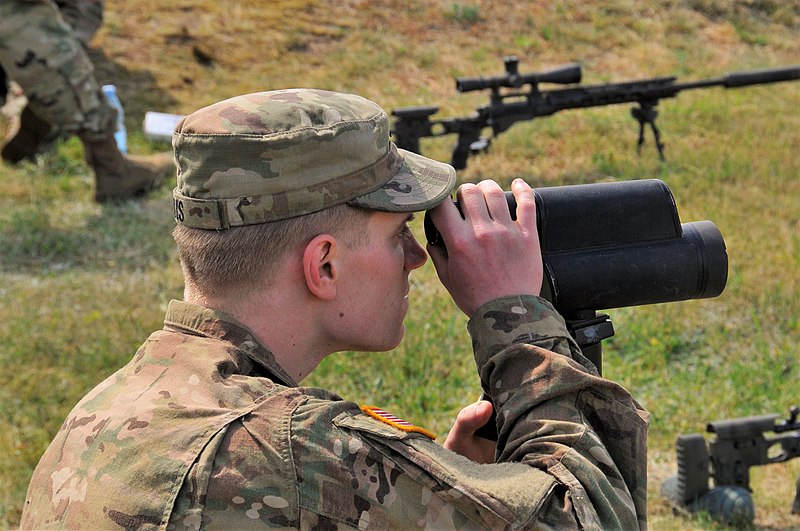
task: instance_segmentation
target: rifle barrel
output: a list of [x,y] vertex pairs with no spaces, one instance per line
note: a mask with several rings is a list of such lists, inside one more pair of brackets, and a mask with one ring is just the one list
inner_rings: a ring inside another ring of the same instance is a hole
[[716,86],[722,86],[726,88],[735,88],[760,84],[774,83],[788,81],[792,81],[800,79],[800,66],[787,66],[789,67],[772,68],[731,73],[721,77],[703,80],[693,81],[675,84],[675,86],[681,90],[686,90],[711,87]]
[[724,76],[725,84],[725,88],[732,88],[757,84],[771,83],[796,80],[800,79],[800,65],[786,67],[765,69],[733,73]]

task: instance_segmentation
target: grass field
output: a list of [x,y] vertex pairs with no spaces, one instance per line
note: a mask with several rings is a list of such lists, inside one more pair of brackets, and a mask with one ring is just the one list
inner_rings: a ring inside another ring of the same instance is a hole
[[[410,105],[439,104],[442,116],[463,116],[487,99],[486,93],[457,94],[453,76],[502,74],[502,56],[518,54],[522,73],[576,60],[583,64],[584,83],[602,83],[671,75],[687,81],[742,70],[800,63],[800,8],[796,3],[765,0],[558,1],[554,2],[437,1],[275,0],[270,2],[117,0],[107,2],[105,23],[92,44],[100,83],[116,83],[125,108],[132,152],[143,153],[169,148],[144,139],[140,131],[145,110],[184,113],[240,93],[295,86],[310,86],[361,93],[388,109]],[[512,127],[459,175],[463,183],[492,177],[505,185],[518,176],[537,186],[658,177],[666,182],[674,194],[682,221],[713,220],[725,236],[730,262],[728,288],[716,299],[609,310],[617,335],[604,343],[604,375],[625,385],[651,413],[649,515],[652,529],[716,529],[710,521],[675,515],[658,493],[661,482],[675,471],[675,436],[704,430],[707,420],[785,412],[800,401],[800,96],[800,82],[732,90],[691,91],[660,103],[659,125],[666,145],[666,162],[659,161],[650,137],[640,157],[635,150],[637,127],[626,106],[570,111]],[[168,300],[182,297],[180,270],[169,233],[172,225],[171,182],[141,200],[103,207],[92,202],[92,173],[82,161],[81,145],[73,138],[31,163],[0,169],[0,359],[5,378],[0,390],[0,528],[15,528],[32,468],[73,404],[88,390],[126,361],[151,331],[160,328]],[[412,303],[405,342],[393,352],[340,354],[327,359],[305,383],[327,387],[356,402],[378,404],[443,436],[459,408],[480,394],[464,322],[428,264],[412,276]],[[800,517],[789,512],[800,464],[800,459],[752,470],[758,529],[799,529]],[[447,161],[453,138],[423,141],[422,153]]]

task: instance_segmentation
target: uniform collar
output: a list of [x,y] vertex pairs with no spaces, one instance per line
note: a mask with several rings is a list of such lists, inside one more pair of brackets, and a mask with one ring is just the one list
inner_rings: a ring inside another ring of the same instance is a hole
[[280,367],[271,351],[262,344],[250,329],[225,312],[182,301],[172,300],[169,304],[165,319],[165,328],[182,330],[197,335],[226,341],[244,353],[259,366],[267,371],[269,378],[277,383],[290,387],[299,386],[288,373]]

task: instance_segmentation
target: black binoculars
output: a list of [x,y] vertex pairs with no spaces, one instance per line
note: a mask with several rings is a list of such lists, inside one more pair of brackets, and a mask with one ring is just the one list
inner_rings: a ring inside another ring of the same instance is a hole
[[[537,219],[545,272],[542,294],[561,314],[714,297],[722,293],[727,282],[728,260],[725,243],[719,230],[712,221],[680,222],[672,193],[663,181],[656,179],[637,180],[539,188],[535,190]],[[427,214],[424,221],[427,241],[433,245],[445,245],[430,218]],[[512,192],[505,192],[510,212],[515,219],[516,205]]]

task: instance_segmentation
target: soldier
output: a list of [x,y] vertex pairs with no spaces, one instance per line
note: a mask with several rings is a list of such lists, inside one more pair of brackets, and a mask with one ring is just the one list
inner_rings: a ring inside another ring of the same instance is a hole
[[[518,528],[522,527],[632,529],[646,526],[646,413],[622,387],[601,377],[568,334],[563,320],[539,294],[543,273],[532,189],[519,178],[512,185],[519,217],[512,222],[501,188],[492,181],[462,185],[457,192],[465,217],[447,200],[457,180],[452,167],[397,148],[390,142],[388,117],[375,103],[354,95],[308,89],[290,89],[239,96],[196,111],[179,122],[172,139],[179,170],[174,196],[175,233],[185,280],[184,301],[171,301],[163,329],[151,335],[129,364],[95,388],[71,412],[35,470],[25,502],[21,528],[249,528]],[[474,435],[492,412],[487,401],[463,409],[443,446],[435,443],[433,434],[374,407],[360,407],[326,390],[297,386],[325,356],[341,350],[384,351],[396,347],[404,333],[403,320],[409,305],[409,273],[426,262],[426,255],[407,225],[414,212],[430,209],[448,249],[428,248],[439,277],[460,309],[467,313],[480,382],[497,409],[497,446]]]
[[101,0],[62,0],[56,3],[51,0],[3,0],[0,4],[0,64],[8,76],[23,88],[28,101],[2,149],[2,159],[12,164],[39,154],[59,133],[76,134],[83,142],[85,158],[95,174],[95,199],[100,202],[132,197],[157,186],[161,178],[173,172],[175,167],[170,153],[136,157],[122,155],[113,136],[116,127],[117,111],[106,101],[94,77],[92,64],[84,48],[100,25],[103,7]]

